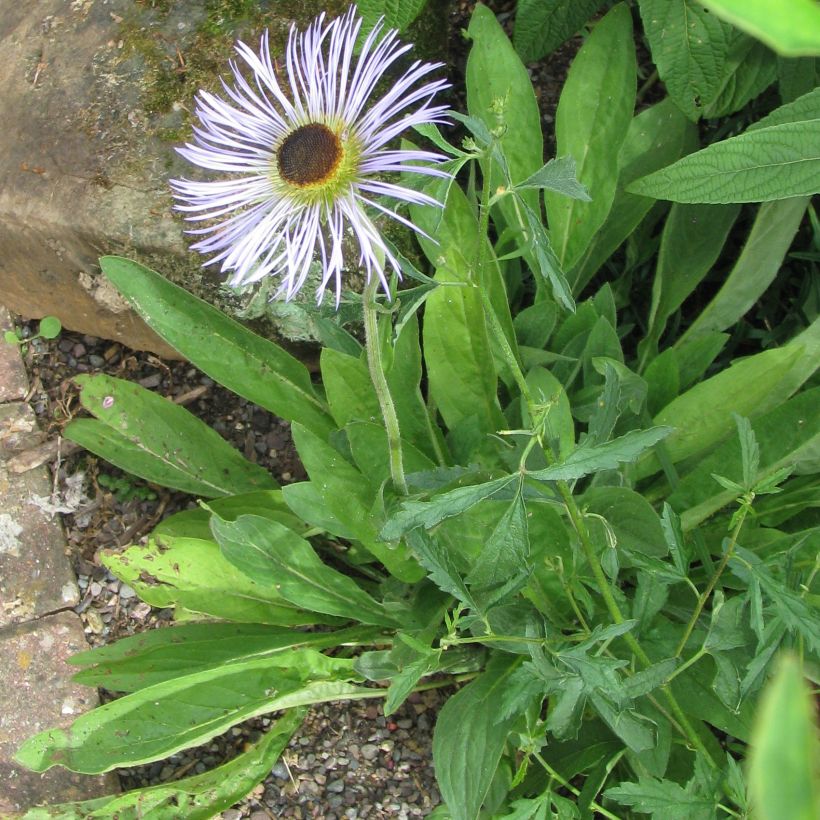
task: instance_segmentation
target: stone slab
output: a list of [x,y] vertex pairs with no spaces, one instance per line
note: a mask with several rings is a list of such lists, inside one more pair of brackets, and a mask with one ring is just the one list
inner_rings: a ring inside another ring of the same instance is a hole
[[28,389],[28,383],[27,376],[18,347],[5,342],[2,337],[5,332],[14,328],[8,309],[0,303],[0,403],[21,400],[25,397]]
[[116,791],[116,784],[111,776],[95,777],[73,773],[59,766],[42,773],[31,772],[13,761],[13,756],[23,741],[42,730],[54,727],[66,728],[78,715],[97,705],[97,690],[71,682],[70,677],[75,670],[66,663],[68,657],[87,648],[80,620],[74,612],[62,612],[36,621],[0,629],[0,816],[25,810],[38,804],[88,799]]
[[32,502],[33,497],[50,497],[51,483],[48,467],[42,466],[21,474],[11,474],[6,467],[7,458],[40,439],[34,412],[25,404],[13,403],[0,406],[0,627],[39,617],[75,605],[79,599],[79,591],[66,550],[65,538],[59,521],[50,517]]

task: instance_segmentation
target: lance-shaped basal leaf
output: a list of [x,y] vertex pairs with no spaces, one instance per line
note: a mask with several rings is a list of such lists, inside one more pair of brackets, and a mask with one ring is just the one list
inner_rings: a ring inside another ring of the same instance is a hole
[[440,788],[453,820],[475,820],[490,787],[510,729],[515,720],[514,716],[502,716],[502,699],[512,673],[518,664],[507,655],[501,654],[493,657],[482,674],[450,698],[441,710],[435,728],[433,744],[433,759]]
[[435,497],[429,501],[402,501],[399,511],[389,518],[382,529],[380,536],[384,541],[395,541],[400,539],[404,534],[417,527],[431,528],[445,519],[458,515],[484,499],[492,496],[518,479],[517,475],[509,475],[484,483],[455,489]]
[[83,407],[100,420],[78,419],[66,427],[66,436],[124,470],[152,482],[193,494],[212,497],[277,488],[276,482],[263,468],[247,460],[218,434],[184,408],[136,384],[101,374],[94,376],[79,376],[75,379],[81,388],[80,399]]
[[283,598],[299,608],[359,621],[367,624],[397,626],[399,622],[349,577],[326,565],[315,552],[309,542],[282,525],[259,516],[245,515],[232,522],[213,516],[211,523],[212,530],[226,558],[244,574],[264,586],[273,586]]
[[222,554],[217,543],[211,540],[164,536],[150,539],[145,546],[132,546],[122,553],[103,552],[102,564],[135,590],[141,599],[156,607],[175,607],[191,613],[239,622],[278,625],[305,625],[317,623],[337,623],[337,619],[302,610],[283,598],[272,585],[266,585],[249,578],[232,565]]
[[328,657],[312,649],[300,649],[283,652],[269,657],[225,665],[161,683],[112,701],[77,718],[68,729],[46,730],[27,740],[15,756],[18,762],[35,771],[44,771],[55,765],[61,765],[74,771],[93,774],[109,771],[119,766],[137,765],[166,757],[183,749],[204,743],[239,722],[267,712],[353,696],[369,691],[348,682],[356,679],[352,660]]
[[603,444],[591,446],[580,445],[565,459],[558,463],[542,470],[528,471],[527,476],[541,481],[574,480],[599,471],[617,469],[621,464],[634,462],[640,455],[674,432],[672,427],[654,427],[647,430],[632,431],[620,437]]
[[286,711],[274,724],[250,749],[213,770],[174,782],[137,789],[92,800],[34,808],[24,814],[21,820],[103,820],[135,818],[142,820],[173,820],[182,816],[188,820],[208,820],[243,798],[267,775],[302,722],[307,710],[301,707]]
[[71,665],[83,667],[73,678],[76,682],[91,686],[103,686],[111,691],[132,692],[178,677],[236,662],[269,656],[290,649],[306,647],[323,649],[374,640],[380,633],[379,628],[359,626],[332,632],[308,632],[259,624],[249,624],[208,622],[184,624],[165,629],[156,629],[122,639],[112,644],[73,655],[67,660]]
[[304,365],[277,345],[253,333],[215,308],[165,279],[159,274],[133,261],[115,256],[107,256],[99,259],[103,271],[144,320],[166,341],[211,378],[246,399],[289,421],[297,420],[320,435],[326,435],[334,426],[325,404],[313,388],[309,371]]
[[762,202],[811,195],[820,191],[820,118],[799,122],[790,122],[751,131],[711,145],[633,183],[627,188],[629,192],[677,202],[718,204],[727,203]]

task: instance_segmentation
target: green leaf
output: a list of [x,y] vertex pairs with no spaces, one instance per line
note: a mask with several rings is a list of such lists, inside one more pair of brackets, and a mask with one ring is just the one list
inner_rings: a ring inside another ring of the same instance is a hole
[[144,320],[166,341],[211,378],[241,396],[288,421],[297,420],[321,435],[327,434],[334,426],[327,409],[314,390],[308,368],[277,345],[253,333],[211,306],[138,263],[119,257],[107,256],[99,259],[103,271]]
[[[539,409],[543,410],[543,433],[545,441],[550,445],[557,443],[557,451],[561,457],[569,456],[574,446],[575,432],[570,403],[563,386],[548,369],[536,366],[526,374],[526,380],[534,402]],[[530,419],[526,400],[521,396],[522,420],[525,427],[534,424],[536,420]]]
[[717,293],[676,343],[683,344],[695,337],[714,331],[721,331],[731,327],[756,304],[779,271],[800,225],[809,199],[799,197],[779,201],[763,203],[760,207],[746,242],[729,275]]
[[636,91],[636,64],[629,7],[622,3],[617,5],[597,24],[573,61],[563,89],[556,114],[555,130],[558,156],[572,156],[576,163],[578,179],[589,191],[591,202],[581,202],[546,191],[545,200],[552,242],[560,264],[567,270],[577,263],[606,219],[614,199],[618,174],[618,157],[632,118]]
[[301,608],[375,625],[398,625],[397,621],[385,611],[384,607],[365,592],[349,577],[328,566],[317,556],[310,543],[282,525],[259,516],[243,515],[231,523],[215,516],[211,520],[212,530],[226,558],[243,573],[260,584],[273,586],[284,599]]
[[550,190],[565,196],[590,202],[590,198],[584,186],[577,181],[575,160],[571,157],[562,157],[549,160],[544,166],[522,182],[518,183],[513,186],[516,190],[532,188]]
[[174,820],[183,816],[188,820],[207,820],[242,799],[260,782],[265,778],[304,719],[306,708],[288,709],[250,749],[238,755],[228,762],[210,771],[170,783],[147,787],[92,800],[30,809],[22,816],[22,820],[100,820],[140,818],[140,820]]
[[751,131],[711,145],[631,184],[627,189],[631,192],[684,203],[726,203],[763,202],[810,195],[820,191],[820,159],[816,147],[820,142],[820,118],[798,122],[791,122]]
[[530,548],[526,507],[521,493],[519,491],[487,539],[483,549],[466,580],[473,587],[473,592],[481,598],[483,606],[487,607],[523,584],[530,573],[529,562]]
[[660,520],[650,503],[641,495],[626,487],[593,487],[583,495],[583,506],[590,512],[601,516],[606,519],[617,540],[618,549],[624,548],[642,555],[657,556],[665,556],[667,551]]
[[502,654],[492,657],[484,672],[448,700],[439,714],[433,737],[433,760],[441,793],[454,820],[476,820],[483,802],[489,790],[514,718],[500,716],[503,693],[517,662]]
[[787,655],[781,658],[775,676],[765,691],[755,724],[749,759],[749,787],[755,815],[763,820],[812,820],[817,817],[820,809],[820,788],[817,777],[820,755],[815,705],[809,688],[804,680],[800,662],[795,658]]
[[704,118],[711,119],[724,117],[743,109],[749,102],[757,97],[773,84],[777,77],[777,57],[770,49],[748,37],[736,37],[733,42],[725,66],[723,86],[719,94],[704,111]]
[[[296,516],[306,524],[350,541],[356,540],[356,534],[342,523],[327,509],[324,500],[315,483],[308,481],[287,485],[282,488],[283,499]],[[213,509],[218,512],[217,508]]]
[[644,778],[637,782],[623,782],[616,786],[605,791],[604,797],[630,807],[643,814],[651,814],[654,820],[714,820],[716,808],[715,801],[708,796],[695,794],[690,785],[684,788],[674,781]]
[[[710,448],[726,437],[734,425],[732,412],[753,418],[786,401],[820,365],[820,320],[816,320],[814,324],[786,345],[759,353],[733,363],[730,367],[699,383],[665,407],[654,419],[656,424],[673,424],[677,429],[667,438],[665,445],[668,457],[675,463]],[[637,465],[636,472],[639,479],[651,475],[660,468],[655,457],[647,457]]]
[[694,0],[640,0],[639,9],[654,62],[669,94],[681,110],[694,122],[702,116],[704,110],[716,97],[723,86],[728,55],[737,33],[731,27],[704,9],[702,5]]
[[53,339],[57,337],[62,330],[62,325],[59,319],[55,316],[46,316],[40,320],[38,328],[38,334],[45,339]]
[[782,14],[783,9],[780,0],[702,0],[704,5],[729,23],[759,39],[780,54],[787,56],[816,55],[820,50],[820,9],[813,0],[790,0],[787,15]]
[[652,289],[652,299],[646,336],[640,346],[642,360],[653,358],[669,317],[674,313],[709,272],[719,256],[727,236],[740,210],[740,206],[684,205],[674,204],[664,225]]
[[322,649],[376,639],[380,633],[377,628],[357,627],[335,632],[307,632],[258,624],[235,624],[211,622],[206,624],[190,623],[163,629],[156,629],[122,639],[117,642],[73,655],[67,661],[73,665],[83,668],[72,677],[76,682],[91,686],[103,686],[111,691],[132,692],[171,679],[242,660],[267,656],[289,649],[303,647]]
[[145,546],[133,546],[120,553],[104,551],[101,561],[105,566],[134,589],[142,600],[156,607],[178,607],[194,613],[237,622],[279,625],[301,625],[317,623],[332,623],[336,620],[300,610],[281,597],[272,586],[258,584],[240,572],[222,556],[218,544],[208,540],[164,536],[149,540]]
[[642,453],[673,433],[671,427],[654,427],[646,430],[633,431],[604,444],[592,446],[580,445],[565,459],[557,464],[542,470],[528,471],[527,476],[541,481],[574,480],[589,474],[606,470],[617,469],[621,464],[635,461]]
[[17,761],[36,771],[44,771],[57,764],[82,773],[101,773],[122,766],[138,765],[168,756],[186,748],[204,743],[241,721],[268,712],[330,700],[367,691],[346,682],[355,678],[351,660],[327,657],[311,648],[285,651],[268,657],[226,665],[166,681],[115,700],[82,715],[66,730],[54,729],[41,732],[25,742],[17,753]]
[[383,16],[384,29],[394,28],[403,31],[415,20],[425,6],[427,0],[358,0],[357,7],[359,15],[363,18],[362,29],[362,34],[366,36]]
[[618,157],[618,177],[615,195],[609,214],[582,258],[567,275],[577,295],[597,271],[633,232],[656,203],[654,199],[629,193],[624,189],[633,181],[668,165],[699,147],[697,129],[668,97],[660,102],[642,111],[632,119]]
[[100,420],[78,419],[67,427],[66,436],[124,470],[152,482],[206,497],[214,497],[278,487],[276,482],[263,468],[248,461],[217,433],[182,407],[134,383],[100,374],[93,376],[79,376],[74,379],[81,387],[80,399],[83,406]]
[[[467,101],[469,114],[481,120],[491,129],[503,123],[503,131],[498,140],[500,149],[508,164],[511,180],[514,184],[531,177],[543,164],[543,144],[540,112],[529,75],[492,10],[485,5],[477,4],[470,20],[468,36],[472,41],[466,70]],[[518,224],[513,202],[501,200],[500,206],[508,225]],[[495,191],[502,180],[495,168],[489,176],[490,191]],[[538,198],[534,191],[524,197],[530,207],[537,207]]]
[[[753,419],[752,426],[760,446],[760,468],[755,472],[753,484],[786,465],[795,464],[799,470],[804,462],[807,468],[820,456],[820,433],[817,428],[820,423],[820,388],[813,388],[794,397],[775,409]],[[711,475],[719,472],[738,482],[743,481],[742,454],[738,437],[731,436],[713,452],[700,459],[690,472],[686,473],[668,498],[669,504],[681,514],[684,529],[689,530],[720,508],[733,501],[737,494],[732,491],[722,491],[708,480]]]
[[396,577],[408,583],[413,583],[423,578],[423,572],[404,546],[400,545],[392,549],[377,539],[378,527],[373,508],[376,498],[369,481],[334,448],[298,423],[293,423],[292,434],[300,457],[327,510],[351,532],[364,548],[378,559]]
[[517,6],[513,41],[517,51],[524,62],[536,61],[549,54],[578,31],[595,13],[604,4],[604,0],[553,0],[545,3],[541,0],[519,0]]
[[320,359],[322,378],[331,412],[338,427],[342,428],[352,420],[364,420],[379,419],[381,415],[379,404],[371,381],[366,363],[361,356],[351,356],[326,347],[321,350]]
[[458,515],[483,500],[490,497],[518,480],[516,475],[508,475],[482,484],[460,487],[435,497],[429,501],[402,501],[398,512],[391,516],[385,524],[380,534],[381,538],[386,541],[397,541],[408,532],[419,527],[430,529],[445,519]]

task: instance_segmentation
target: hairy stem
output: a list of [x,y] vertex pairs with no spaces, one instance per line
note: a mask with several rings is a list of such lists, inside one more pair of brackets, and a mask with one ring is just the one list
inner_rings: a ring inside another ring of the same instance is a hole
[[376,276],[372,276],[365,288],[363,298],[366,349],[369,372],[380,406],[387,434],[391,475],[394,487],[400,495],[407,495],[408,491],[404,471],[398,420],[384,370],[378,333],[378,318],[376,297],[379,281]]

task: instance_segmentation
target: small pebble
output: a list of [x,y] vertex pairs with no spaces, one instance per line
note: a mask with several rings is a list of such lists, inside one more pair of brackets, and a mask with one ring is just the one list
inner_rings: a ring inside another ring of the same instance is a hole
[[376,745],[372,744],[366,744],[361,747],[361,754],[364,759],[368,761],[373,761],[377,757],[379,749]]
[[126,599],[135,598],[136,594],[135,590],[131,587],[125,584],[121,584],[119,591],[120,598]]
[[333,793],[340,793],[344,791],[345,785],[344,781],[342,779],[338,779],[332,781],[328,783],[326,787],[326,791]]

